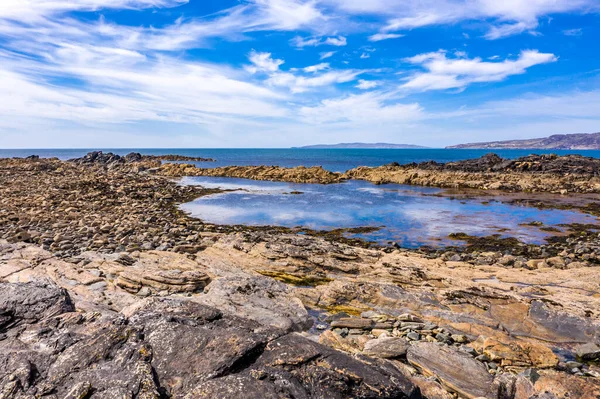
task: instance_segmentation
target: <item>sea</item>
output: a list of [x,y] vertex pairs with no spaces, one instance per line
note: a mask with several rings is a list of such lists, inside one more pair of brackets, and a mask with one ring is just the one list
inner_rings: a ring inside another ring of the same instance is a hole
[[[285,183],[217,177],[185,177],[179,183],[228,190],[222,193],[202,197],[181,206],[183,211],[208,223],[225,225],[282,226],[301,229],[326,230],[344,228],[373,227],[373,231],[355,233],[347,232],[346,236],[384,244],[395,243],[407,248],[416,248],[421,246],[444,247],[465,244],[449,238],[451,233],[464,233],[474,236],[498,235],[502,237],[515,237],[527,244],[542,244],[552,233],[550,227],[564,234],[569,223],[600,224],[597,217],[572,210],[541,209],[508,203],[499,198],[473,195],[461,196],[448,195],[448,190],[395,184],[376,185],[366,181],[350,181],[330,185]],[[378,166],[393,162],[404,163],[431,161],[446,162],[476,158],[491,152],[505,158],[516,158],[534,153],[579,154],[600,159],[600,151],[484,150],[456,149],[102,149],[121,155],[134,152],[150,155],[174,154],[215,159],[215,162],[196,162],[198,166],[207,168],[232,165],[276,165],[285,167],[306,166],[319,166],[332,171],[344,171],[359,166]],[[21,149],[17,150],[0,150],[0,157],[25,157],[31,155],[69,159],[80,157],[92,150],[84,149]]]
[[[392,162],[405,163],[430,161],[447,162],[476,158],[491,152],[495,153],[504,158],[516,158],[534,153],[538,154],[555,153],[560,155],[567,154],[579,154],[587,156],[600,158],[600,150],[573,151],[569,150],[492,150],[454,149],[99,149],[104,152],[111,152],[122,155],[132,152],[138,152],[145,155],[159,155],[174,154],[215,159],[216,162],[203,162],[198,165],[206,168],[233,165],[275,165],[284,167],[307,166],[321,166],[328,170],[340,172],[359,166],[378,166]],[[11,157],[26,157],[30,155],[38,155],[42,157],[56,157],[64,160],[80,157],[93,150],[89,149],[0,149],[0,158]]]

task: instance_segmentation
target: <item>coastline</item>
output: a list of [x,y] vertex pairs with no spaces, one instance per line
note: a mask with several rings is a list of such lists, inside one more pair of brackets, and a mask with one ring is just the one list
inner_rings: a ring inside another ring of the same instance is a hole
[[[248,379],[268,391],[274,389],[272,379],[254,377],[279,373],[309,392],[308,374],[350,381],[357,397],[416,397],[417,386],[423,396],[449,398],[451,390],[463,397],[491,397],[511,387],[536,394],[549,390],[579,392],[584,399],[600,393],[600,371],[594,363],[575,357],[582,347],[600,343],[600,290],[597,285],[598,239],[592,228],[573,226],[572,235],[547,246],[522,246],[486,238],[452,250],[435,251],[361,245],[342,239],[339,234],[294,234],[293,229],[208,225],[181,212],[176,205],[218,191],[179,185],[171,179],[181,173],[205,173],[210,170],[140,158],[97,158],[70,162],[42,159],[0,159],[1,191],[0,291],[20,290],[25,300],[41,290],[69,301],[54,286],[66,290],[74,305],[67,305],[58,313],[63,318],[80,315],[87,330],[69,351],[88,346],[78,357],[80,363],[68,367],[60,354],[48,354],[57,376],[66,375],[96,355],[91,344],[104,328],[122,334],[114,315],[127,318],[134,330],[161,331],[161,323],[176,331],[164,341],[181,351],[168,355],[152,337],[139,341],[153,350],[155,356],[136,360],[141,367],[158,367],[156,362],[172,362],[196,343],[181,325],[192,325],[196,334],[207,334],[199,321],[221,333],[210,341],[225,363],[211,363],[208,349],[199,357],[183,359],[182,366],[213,376],[204,381],[186,373],[180,385],[167,383],[182,370],[165,368],[157,370],[159,384],[150,378],[148,390],[165,389],[176,396],[186,391],[205,398],[236,385],[232,377]],[[498,180],[502,172],[443,171],[392,165],[339,174],[313,168],[260,168],[234,167],[213,172],[239,174],[234,177],[323,181],[341,176],[361,177],[374,182],[403,179],[416,169],[425,175],[409,181],[462,187],[485,177]],[[567,178],[556,173],[512,172],[515,186],[500,186],[510,191],[598,192],[590,172]],[[35,330],[58,314],[49,311],[34,320],[12,322],[3,328],[12,335],[19,324]],[[65,376],[52,380],[57,393],[71,390]],[[314,355],[299,354],[294,362],[275,343],[290,351],[307,350]],[[320,388],[331,395],[339,394],[334,383]],[[8,356],[16,356],[6,339],[0,341]],[[127,371],[113,364],[114,372],[134,379]],[[32,286],[29,281],[51,281],[53,286]],[[47,345],[47,337],[39,334],[32,342]],[[94,312],[105,315],[105,325],[91,316]],[[334,372],[324,370],[317,359],[328,362]],[[488,181],[479,180],[479,188],[493,189]],[[226,342],[248,342],[234,348]],[[219,308],[222,322],[211,312]],[[525,252],[512,255],[511,246]],[[74,332],[78,324],[64,324]],[[306,332],[315,324],[318,333]],[[316,325],[307,310],[315,312]],[[424,377],[433,373],[437,382]],[[92,384],[102,384],[97,375]],[[109,345],[125,349],[115,341]]]

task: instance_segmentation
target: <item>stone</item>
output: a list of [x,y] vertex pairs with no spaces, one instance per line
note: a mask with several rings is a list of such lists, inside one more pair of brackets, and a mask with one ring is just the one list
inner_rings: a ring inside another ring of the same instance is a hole
[[337,328],[347,328],[352,329],[352,328],[368,330],[373,329],[376,323],[372,320],[368,319],[349,317],[351,318],[342,318],[331,322],[331,326]]
[[600,347],[593,343],[586,343],[588,344],[579,345],[575,350],[577,357],[582,361],[595,361],[600,360]]
[[447,389],[469,399],[480,397],[492,399],[497,397],[497,392],[494,392],[492,386],[493,378],[488,372],[485,366],[468,355],[455,349],[457,348],[446,346],[441,346],[435,343],[420,342],[412,345],[408,348],[407,355],[408,361],[427,375],[435,375]]
[[405,355],[407,351],[408,345],[407,341],[402,338],[392,337],[384,337],[372,340],[371,340],[366,343],[364,347],[363,354],[368,356],[387,359],[400,357]]
[[417,341],[421,339],[420,334],[419,334],[415,332],[409,332],[406,336],[409,340],[413,341]]
[[556,366],[559,360],[557,356],[553,353],[551,349],[544,345],[527,341],[527,342],[509,338],[504,338],[502,342],[497,339],[491,338],[486,338],[482,336],[470,344],[479,352],[488,358],[481,361],[498,361],[502,367],[510,367],[523,368],[527,367],[546,368],[551,368]]

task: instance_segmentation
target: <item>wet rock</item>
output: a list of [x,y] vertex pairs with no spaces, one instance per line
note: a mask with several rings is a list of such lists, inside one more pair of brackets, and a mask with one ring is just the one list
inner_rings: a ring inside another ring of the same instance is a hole
[[488,372],[485,366],[468,355],[459,351],[453,347],[443,346],[433,343],[428,343],[422,342],[411,345],[407,352],[407,358],[410,363],[421,370],[425,375],[435,375],[447,389],[460,395],[466,398],[474,398],[483,397],[492,399],[497,397],[497,392],[493,392],[492,387],[493,378]]

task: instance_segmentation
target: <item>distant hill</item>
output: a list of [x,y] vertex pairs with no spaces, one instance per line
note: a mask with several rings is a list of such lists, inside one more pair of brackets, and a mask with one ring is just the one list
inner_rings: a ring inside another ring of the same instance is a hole
[[446,147],[453,149],[546,149],[569,150],[596,150],[600,149],[600,133],[591,133],[589,134],[576,134],[554,135],[544,138],[487,142],[463,144]]
[[338,144],[324,144],[312,145],[300,147],[293,147],[291,148],[310,149],[424,149],[429,147],[406,144],[375,143],[340,143]]

